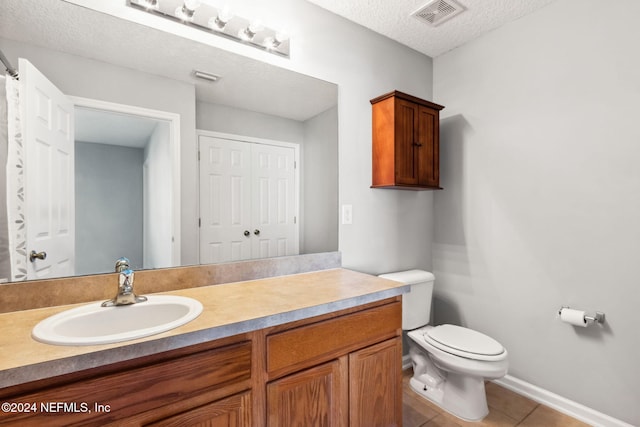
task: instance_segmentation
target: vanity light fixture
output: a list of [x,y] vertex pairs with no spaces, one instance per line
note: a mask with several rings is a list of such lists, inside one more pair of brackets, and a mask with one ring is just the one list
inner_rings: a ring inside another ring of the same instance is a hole
[[127,0],[128,6],[181,24],[257,48],[281,56],[288,58],[290,51],[290,39],[285,33],[265,26],[257,20],[251,20],[232,14],[227,6],[214,6],[216,0]]

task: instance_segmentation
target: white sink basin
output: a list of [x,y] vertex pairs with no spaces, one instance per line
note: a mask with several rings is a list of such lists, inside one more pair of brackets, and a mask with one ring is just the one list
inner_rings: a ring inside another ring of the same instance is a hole
[[199,301],[189,298],[177,296],[150,295],[147,301],[125,306],[102,307],[100,302],[79,307],[62,312],[45,319],[36,325],[32,331],[33,338],[43,343],[59,345],[88,345],[113,343],[136,339],[164,332],[185,324],[199,316],[203,308]]

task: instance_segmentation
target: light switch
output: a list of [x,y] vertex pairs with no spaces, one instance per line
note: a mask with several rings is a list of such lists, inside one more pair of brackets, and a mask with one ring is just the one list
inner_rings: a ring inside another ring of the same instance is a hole
[[346,205],[342,205],[342,224],[345,225],[352,224],[352,205],[350,204],[344,204]]

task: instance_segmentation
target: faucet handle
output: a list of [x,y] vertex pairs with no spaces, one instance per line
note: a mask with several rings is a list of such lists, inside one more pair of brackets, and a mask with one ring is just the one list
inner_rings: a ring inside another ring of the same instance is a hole
[[117,259],[115,265],[115,271],[117,272],[121,272],[124,270],[128,270],[129,268],[129,259],[125,257],[120,257],[122,258]]
[[123,270],[119,271],[119,284],[121,288],[127,287],[130,291],[133,286],[134,278],[134,271],[128,268]]

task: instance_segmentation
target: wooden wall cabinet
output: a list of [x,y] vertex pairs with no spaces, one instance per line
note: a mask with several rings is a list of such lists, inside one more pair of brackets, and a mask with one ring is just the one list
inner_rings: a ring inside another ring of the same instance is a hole
[[[193,425],[227,427],[322,426],[402,426],[401,356],[401,296],[374,303],[167,352],[0,390],[0,401],[37,405],[32,412],[0,413],[0,424],[11,426],[68,426],[72,425],[121,426],[174,426]],[[58,412],[44,413],[39,406],[47,402],[62,402],[71,405]],[[95,404],[104,405],[109,410],[96,410]]]
[[373,129],[372,140],[373,155],[372,160],[373,173],[372,188],[389,188],[423,190],[442,189],[439,185],[439,111],[445,107],[398,91],[394,91],[371,100]]

